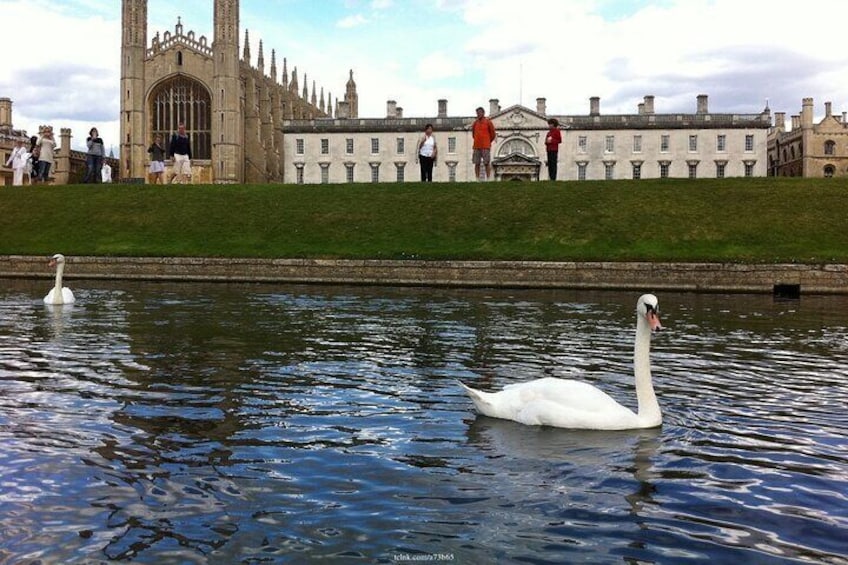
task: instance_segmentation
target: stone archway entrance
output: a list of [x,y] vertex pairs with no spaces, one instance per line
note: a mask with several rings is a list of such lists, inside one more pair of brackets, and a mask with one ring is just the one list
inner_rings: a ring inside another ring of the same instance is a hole
[[534,157],[529,157],[519,153],[515,153],[494,159],[492,163],[495,180],[538,181],[542,164],[540,160]]

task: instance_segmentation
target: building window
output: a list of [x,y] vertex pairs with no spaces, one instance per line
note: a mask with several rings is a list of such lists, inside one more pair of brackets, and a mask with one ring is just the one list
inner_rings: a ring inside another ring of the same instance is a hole
[[371,163],[371,183],[379,183],[379,175],[380,163]]
[[717,135],[717,141],[716,148],[718,152],[722,152],[726,151],[726,135],[722,134],[718,134],[720,135]]
[[754,173],[754,169],[755,163],[754,161],[745,161],[744,164],[744,176],[747,177],[753,177]]
[[588,150],[588,140],[587,136],[579,136],[578,139],[578,153],[586,153]]
[[295,141],[295,153],[298,155],[304,155],[305,151],[305,143],[303,138],[297,138]]
[[614,180],[614,173],[615,161],[604,161],[605,175],[605,180]]
[[454,162],[447,163],[448,169],[448,178],[449,182],[456,182],[456,172],[457,164],[458,163]]
[[688,164],[688,175],[689,179],[696,179],[697,177],[697,171],[698,163],[696,162],[691,162],[689,163]]
[[380,147],[379,138],[371,138],[371,154],[378,154],[380,150]]
[[449,137],[448,140],[447,148],[447,152],[450,154],[455,154],[456,152],[456,137]]
[[834,155],[835,153],[835,147],[836,145],[834,141],[830,140],[829,140],[825,142],[824,147],[824,154],[827,155]]
[[353,138],[346,138],[346,154],[351,155],[354,153],[354,142]]
[[689,135],[689,152],[697,152],[698,148],[697,146],[698,144],[698,136],[696,135]]
[[745,138],[745,151],[748,152],[752,152],[754,149],[754,135],[748,134]]
[[330,163],[320,163],[321,171],[321,184],[329,184],[329,171]]
[[404,172],[406,163],[395,163],[396,167],[396,172],[397,174],[396,179],[399,184],[405,182],[405,176]]
[[669,151],[670,143],[670,136],[667,134],[663,134],[662,136],[661,134],[660,145],[660,152],[667,152]]
[[632,179],[637,180],[641,179],[641,173],[642,163],[640,162],[633,162],[632,165]]
[[835,167],[831,165],[828,165],[824,167],[824,177],[827,178],[831,178],[834,176],[835,172]]
[[303,164],[298,164],[300,165],[296,165],[296,183],[299,184],[304,184],[304,169]]
[[612,135],[607,135],[605,138],[605,152],[609,153],[613,153],[614,151],[614,136]]
[[202,84],[193,79],[181,75],[167,80],[154,89],[150,97],[151,135],[159,134],[167,143],[177,130],[180,122],[184,123],[189,137],[194,159],[211,159],[211,125],[212,117],[210,93]]
[[669,178],[670,168],[670,161],[660,161],[659,164],[660,174],[660,178]]
[[578,162],[577,164],[578,168],[577,175],[578,180],[585,181],[587,177],[587,162]]
[[351,183],[355,182],[354,181],[354,169],[355,165],[352,163],[347,163],[345,164],[346,172],[346,182]]
[[404,154],[405,152],[405,139],[399,136],[396,140],[396,150],[397,154]]
[[517,138],[513,138],[503,142],[498,150],[498,156],[505,156],[516,153],[531,157],[535,157],[535,152],[533,146],[528,142],[523,139]]
[[633,138],[633,152],[636,153],[641,153],[642,151],[642,136],[640,135],[634,135]]
[[329,139],[323,138],[325,139],[321,139],[321,154],[325,155],[329,154]]
[[726,162],[722,161],[717,161],[716,164],[716,178],[720,179],[725,177]]

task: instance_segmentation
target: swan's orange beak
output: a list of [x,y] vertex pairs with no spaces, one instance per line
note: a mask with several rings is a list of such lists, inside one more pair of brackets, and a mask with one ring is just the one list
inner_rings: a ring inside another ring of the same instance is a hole
[[649,310],[646,314],[647,321],[652,332],[655,332],[663,329],[659,318],[658,313],[653,310]]

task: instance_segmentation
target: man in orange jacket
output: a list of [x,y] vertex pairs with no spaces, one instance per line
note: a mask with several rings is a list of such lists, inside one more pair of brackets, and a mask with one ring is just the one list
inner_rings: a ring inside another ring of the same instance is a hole
[[476,179],[480,179],[480,168],[481,162],[485,164],[486,170],[486,177],[488,181],[492,178],[491,155],[491,146],[495,142],[496,136],[495,128],[490,119],[485,116],[485,111],[481,106],[476,109],[477,117],[472,126],[473,148],[472,162],[474,163]]

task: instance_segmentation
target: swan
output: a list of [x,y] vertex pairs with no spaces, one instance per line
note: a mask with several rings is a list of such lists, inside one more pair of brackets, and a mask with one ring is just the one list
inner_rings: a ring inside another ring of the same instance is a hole
[[575,429],[608,430],[619,430],[649,428],[660,426],[662,422],[661,410],[653,388],[649,359],[651,335],[655,331],[662,329],[659,317],[658,299],[653,294],[645,294],[639,298],[636,306],[637,318],[634,352],[634,369],[638,410],[637,414],[623,406],[601,390],[587,383],[550,377],[506,386],[501,392],[489,393],[477,390],[460,383],[470,397],[479,413],[491,417],[511,420],[527,425],[539,425]]
[[62,286],[62,280],[64,268],[65,258],[63,254],[55,254],[51,259],[49,263],[50,267],[56,267],[55,283],[54,287],[44,298],[44,303],[54,305],[71,304],[75,302],[75,297],[70,289]]

